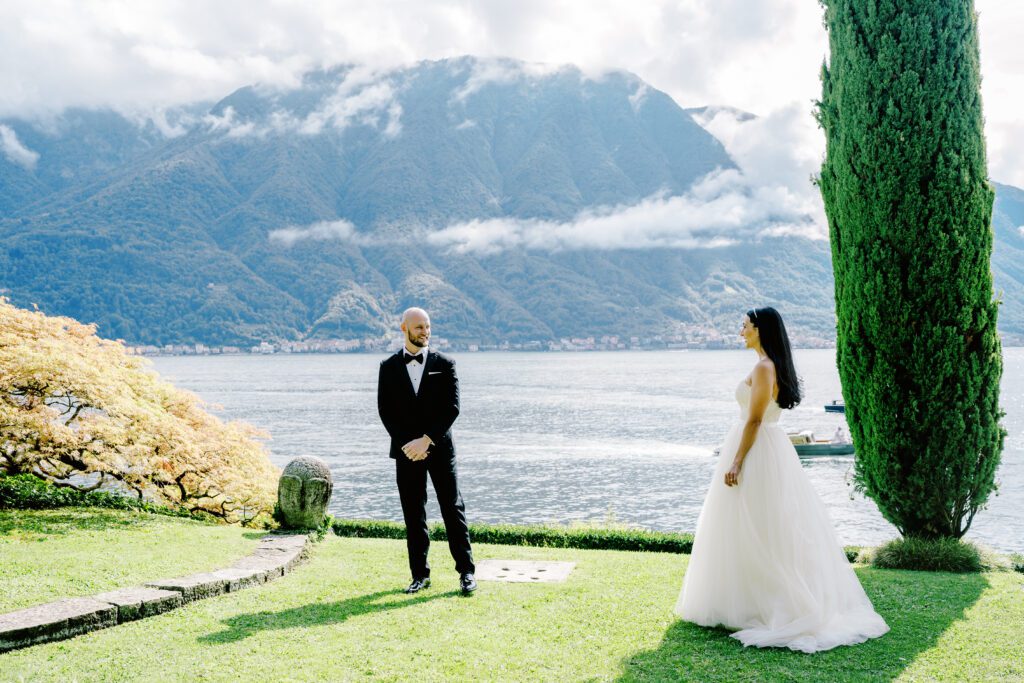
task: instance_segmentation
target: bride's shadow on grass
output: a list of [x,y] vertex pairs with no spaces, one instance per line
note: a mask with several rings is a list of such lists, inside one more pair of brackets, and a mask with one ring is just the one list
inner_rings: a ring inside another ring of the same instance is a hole
[[352,617],[407,607],[438,599],[459,596],[460,591],[432,592],[406,597],[401,589],[393,589],[333,602],[311,604],[275,612],[267,611],[235,616],[224,620],[225,630],[200,637],[199,642],[206,644],[224,644],[242,640],[258,632],[279,629],[289,629],[340,623]]
[[860,570],[861,580],[876,609],[890,626],[890,631],[880,638],[811,655],[778,648],[745,648],[725,630],[703,628],[688,622],[676,621],[669,627],[658,649],[638,653],[624,660],[621,681],[665,681],[844,680],[888,681],[897,677],[923,652],[933,647],[948,628],[961,619],[990,584],[984,574],[956,574],[879,570]]

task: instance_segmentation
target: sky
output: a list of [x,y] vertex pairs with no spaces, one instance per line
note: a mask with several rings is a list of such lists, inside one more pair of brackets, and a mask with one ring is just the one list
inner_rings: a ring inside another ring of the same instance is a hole
[[[757,114],[757,121],[743,123],[725,113],[702,121],[740,163],[747,192],[776,192],[795,208],[816,200],[807,179],[819,169],[825,141],[810,113],[820,92],[819,70],[829,47],[819,4],[813,0],[429,0],[303,0],[223,0],[208,2],[177,0],[0,0],[0,117],[46,118],[69,106],[110,107],[135,116],[154,116],[163,108],[191,102],[218,100],[237,88],[254,83],[291,87],[310,69],[342,63],[385,69],[419,61],[465,55],[514,58],[541,64],[573,64],[595,77],[608,70],[628,70],[670,95],[683,107],[722,105]],[[995,180],[1024,187],[1024,52],[1019,46],[1024,27],[1024,1],[977,0],[990,176]],[[484,226],[524,245],[535,239],[559,239],[548,225]],[[37,160],[8,128],[0,125],[0,153],[30,168]],[[608,217],[592,214],[579,217],[577,228],[587,230]],[[465,246],[458,236],[474,226],[450,226],[452,244]],[[707,186],[678,201],[701,202]],[[655,226],[652,245],[661,239]]]

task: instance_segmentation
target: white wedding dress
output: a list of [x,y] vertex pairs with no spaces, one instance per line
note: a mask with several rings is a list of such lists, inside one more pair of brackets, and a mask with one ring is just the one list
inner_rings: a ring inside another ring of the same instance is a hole
[[788,436],[778,424],[781,409],[774,400],[770,402],[755,441],[743,463],[737,487],[726,487],[723,477],[732,464],[748,413],[752,388],[742,381],[735,394],[741,408],[741,420],[727,434],[696,528],[694,545],[675,612],[685,620],[704,626],[721,626],[738,630],[731,635],[745,645],[785,647],[809,653],[857,643],[885,634],[890,628],[876,612],[857,579],[834,532],[827,512],[804,472]]

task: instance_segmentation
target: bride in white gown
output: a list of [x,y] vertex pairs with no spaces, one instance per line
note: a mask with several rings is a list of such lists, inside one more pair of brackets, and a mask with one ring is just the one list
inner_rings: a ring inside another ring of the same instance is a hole
[[788,436],[777,424],[782,408],[793,408],[800,400],[800,390],[784,325],[774,308],[749,310],[741,331],[748,347],[758,352],[759,359],[750,375],[736,388],[741,420],[727,434],[697,525],[692,553],[675,611],[682,619],[704,626],[723,626],[737,631],[731,635],[746,645],[785,647],[809,653],[857,643],[885,634],[889,629],[864,592],[837,539],[828,514],[804,472]]

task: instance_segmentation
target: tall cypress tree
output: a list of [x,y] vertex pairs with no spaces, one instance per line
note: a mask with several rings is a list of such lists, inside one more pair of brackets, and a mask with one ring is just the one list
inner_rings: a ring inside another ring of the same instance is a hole
[[998,403],[1002,361],[990,267],[993,191],[987,179],[976,20],[972,0],[822,0],[830,42],[830,57],[822,71],[823,93],[817,116],[826,134],[827,150],[819,182],[828,218],[833,260],[837,322],[837,361],[856,453],[855,481],[903,535],[924,538],[961,537],[991,493],[1005,435]]

